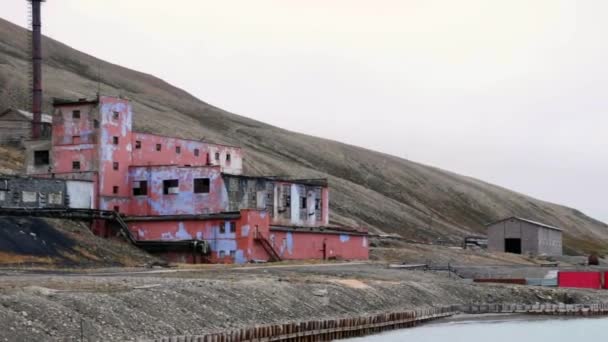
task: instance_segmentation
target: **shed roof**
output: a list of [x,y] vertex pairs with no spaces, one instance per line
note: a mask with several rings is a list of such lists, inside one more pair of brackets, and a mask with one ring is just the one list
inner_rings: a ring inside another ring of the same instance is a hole
[[502,219],[492,223],[486,224],[486,228],[487,227],[510,220],[512,219],[529,223],[533,225],[538,226],[544,228],[560,231],[560,232],[564,230],[563,229],[553,226],[542,223],[535,221],[518,217],[512,216],[514,217],[510,217]]
[[[0,114],[0,118],[11,112],[14,112],[22,116],[25,120],[30,121],[34,120],[33,119],[33,114],[24,110],[18,109],[9,108]],[[41,120],[43,123],[47,123],[51,124],[52,122],[52,116],[47,114],[42,114],[41,116]]]

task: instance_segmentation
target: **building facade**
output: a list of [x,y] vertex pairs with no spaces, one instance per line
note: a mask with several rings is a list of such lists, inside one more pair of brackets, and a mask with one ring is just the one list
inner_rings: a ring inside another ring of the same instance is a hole
[[488,250],[492,251],[523,254],[558,256],[562,255],[562,230],[559,228],[533,221],[516,217],[512,217],[498,221],[487,226],[488,232]]
[[[93,100],[55,101],[51,141],[27,142],[26,173],[34,175],[72,180],[84,180],[93,183],[92,208],[120,212],[134,237],[142,241],[198,241],[210,245],[210,254],[205,256],[165,250],[158,253],[173,260],[187,262],[247,262],[255,260],[332,258],[367,259],[367,231],[329,225],[329,188],[326,180],[295,180],[273,177],[253,177],[243,175],[243,150],[238,147],[136,132],[132,128],[132,110],[128,100],[103,96]],[[95,233],[104,236],[112,235],[112,227],[97,221],[92,228]],[[44,153],[46,147],[48,165],[41,162],[35,156]]]

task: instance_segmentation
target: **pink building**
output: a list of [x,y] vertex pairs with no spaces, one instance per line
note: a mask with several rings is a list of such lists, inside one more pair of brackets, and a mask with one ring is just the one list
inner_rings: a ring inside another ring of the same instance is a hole
[[[243,151],[237,147],[136,132],[132,130],[132,110],[128,100],[103,96],[93,100],[65,101],[56,100],[54,106],[52,136],[50,143],[25,144],[28,149],[27,174],[89,180],[94,183],[93,209],[118,211],[135,237],[141,241],[156,241],[175,242],[175,246],[182,246],[187,241],[197,248],[183,250],[164,247],[154,251],[172,260],[187,262],[236,262],[241,263],[258,260],[330,258],[363,259],[368,258],[367,231],[329,226],[329,192],[326,180],[294,180],[271,177],[252,177],[243,175]],[[95,222],[92,228],[97,235],[108,236],[113,233],[113,228],[103,222]],[[48,165],[41,165],[28,155],[40,155],[48,152]]]

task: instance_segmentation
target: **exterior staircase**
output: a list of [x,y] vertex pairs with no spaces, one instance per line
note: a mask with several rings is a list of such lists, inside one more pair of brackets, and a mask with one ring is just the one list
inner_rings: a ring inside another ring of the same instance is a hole
[[276,251],[272,245],[269,240],[256,230],[254,239],[257,243],[258,241],[264,249],[268,254],[270,257],[269,261],[275,262],[280,261],[282,260],[280,256],[277,251]]

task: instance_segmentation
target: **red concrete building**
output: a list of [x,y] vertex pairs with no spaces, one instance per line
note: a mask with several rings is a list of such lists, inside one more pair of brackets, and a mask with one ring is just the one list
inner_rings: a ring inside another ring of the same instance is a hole
[[[82,179],[94,182],[93,209],[112,210],[120,213],[133,235],[140,241],[188,241],[199,247],[188,251],[160,248],[157,252],[174,261],[191,262],[233,262],[242,263],[259,260],[338,258],[349,259],[368,259],[367,231],[363,230],[329,225],[329,192],[326,180],[313,179],[297,180],[272,177],[252,177],[243,175],[243,151],[237,147],[136,132],[132,128],[132,110],[128,99],[102,96],[94,100],[67,101],[55,100],[51,140],[47,143],[36,142],[26,145],[28,152],[27,174],[70,179]],[[112,233],[112,227],[97,221],[92,228],[96,234],[107,236]],[[47,160],[49,165],[41,164],[40,160]],[[48,154],[47,158],[39,158],[44,153]]]

